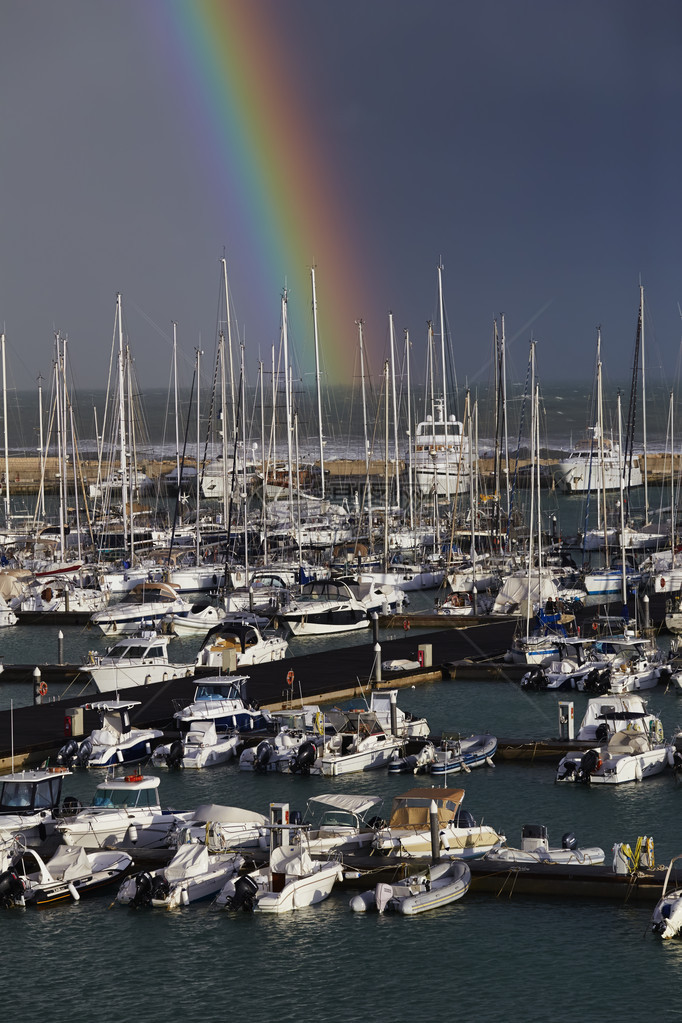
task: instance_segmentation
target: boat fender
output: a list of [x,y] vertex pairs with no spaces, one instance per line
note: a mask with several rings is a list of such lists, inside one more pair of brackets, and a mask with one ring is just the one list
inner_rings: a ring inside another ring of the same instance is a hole
[[407,632],[410,628],[410,623],[408,619],[404,619],[403,624],[403,629]]
[[132,824],[128,827],[128,837],[131,844],[135,845],[138,839],[138,831],[136,825]]
[[665,589],[666,583],[666,581],[664,577],[661,577],[660,582],[661,589]]
[[69,882],[67,886],[70,893],[74,901],[79,902],[81,897],[79,893],[76,888],[73,882]]
[[641,764],[638,760],[635,766],[635,775],[636,781],[640,782],[642,779],[642,768]]

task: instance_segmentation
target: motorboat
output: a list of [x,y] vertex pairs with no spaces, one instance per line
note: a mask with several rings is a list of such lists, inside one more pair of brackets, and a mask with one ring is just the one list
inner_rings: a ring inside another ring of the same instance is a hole
[[513,640],[510,648],[505,656],[512,663],[525,663],[535,665],[548,665],[557,659],[560,653],[560,644],[572,634],[576,634],[576,622],[573,614],[557,610],[546,611],[538,608],[534,629],[527,631],[525,635],[517,635]]
[[479,734],[466,737],[455,736],[443,737],[439,747],[436,747],[434,759],[430,762],[428,770],[431,774],[445,776],[450,773],[468,772],[475,767],[485,765],[494,767],[493,758],[497,750],[497,737],[489,734]]
[[337,859],[313,860],[305,845],[303,835],[299,828],[294,835],[289,824],[289,805],[272,803],[271,808],[270,839],[270,854],[268,864],[227,883],[215,900],[215,906],[229,910],[248,909],[256,912],[279,913],[304,908],[324,900],[330,895],[334,885],[343,875],[342,865]]
[[288,642],[273,630],[261,630],[257,624],[246,616],[244,620],[228,619],[211,628],[203,642],[196,659],[197,666],[204,667],[224,668],[230,662],[230,658],[234,658],[234,667],[242,667],[282,660],[288,652]]
[[91,807],[75,806],[73,815],[63,817],[56,827],[64,844],[81,846],[90,851],[106,847],[126,850],[166,848],[170,828],[177,822],[184,822],[190,814],[180,814],[161,808],[158,795],[159,777],[135,774],[107,778],[97,786]]
[[335,711],[325,714],[325,722],[330,721],[337,730],[335,734],[326,739],[315,763],[313,773],[335,776],[352,772],[382,768],[387,766],[392,759],[402,753],[405,739],[384,730],[374,712],[361,710],[357,711],[350,710],[346,712]]
[[184,844],[179,846],[171,860],[167,865],[152,872],[144,871],[128,876],[120,887],[116,896],[116,903],[134,908],[147,907],[174,909],[215,896],[232,877],[239,872],[245,861],[241,855],[232,853],[209,853],[207,846],[199,844]]
[[[321,735],[303,727],[291,726],[284,724],[275,735],[261,740],[257,745],[248,747],[242,751],[239,760],[239,770],[260,773],[276,771],[282,773],[305,773],[304,766],[308,760],[316,761],[324,741]],[[313,747],[307,758],[301,754],[302,747],[307,747],[303,751],[304,755],[309,747]]]
[[468,864],[462,860],[455,861],[451,860],[433,865],[394,884],[378,883],[374,890],[353,896],[349,904],[353,912],[364,912],[375,908],[379,913],[388,912],[396,912],[406,915],[414,915],[444,906],[463,897],[468,890],[471,882],[471,873]]
[[494,599],[489,595],[477,593],[475,594],[469,591],[456,591],[449,594],[436,605],[436,614],[440,616],[475,617],[491,613],[494,605]]
[[385,823],[378,813],[384,798],[374,795],[364,795],[328,793],[309,797],[303,821],[308,827],[305,836],[306,847],[312,856],[327,856],[331,854],[353,852],[370,853],[376,830]]
[[[569,493],[598,493],[608,490],[618,490],[623,484],[623,457],[618,444],[609,438],[601,436],[600,426],[594,426],[586,438],[577,442],[572,452],[557,464],[555,472],[555,481],[560,490]],[[636,453],[628,462],[628,487],[640,486],[643,482],[642,471]]]
[[370,695],[369,711],[375,714],[380,724],[384,729],[396,736],[410,738],[427,738],[430,732],[428,721],[424,717],[417,718],[409,712],[404,711],[397,706],[397,699],[398,689],[383,689],[381,690],[373,690]]
[[394,798],[388,826],[378,831],[373,842],[373,847],[378,853],[402,857],[432,856],[434,852],[432,845],[432,823],[437,823],[438,857],[467,859],[480,857],[505,840],[504,836],[488,825],[477,825],[472,815],[460,807],[465,793],[459,788],[415,788]]
[[168,648],[172,636],[162,635],[150,630],[131,635],[123,636],[103,654],[91,650],[81,666],[81,670],[98,693],[103,694],[109,693],[116,694],[121,690],[154,684],[176,678],[194,676],[195,663],[173,663],[169,661]]
[[658,721],[652,734],[632,725],[613,734],[604,742],[582,753],[571,753],[563,757],[557,766],[556,782],[576,782],[593,785],[598,784],[618,784],[639,781],[656,775],[675,764],[675,747],[664,743],[662,724]]
[[217,733],[214,720],[198,719],[189,723],[189,728],[180,739],[157,746],[152,757],[153,766],[167,766],[171,768],[200,769],[224,763],[237,756],[243,745],[239,732],[235,730]]
[[163,732],[157,729],[133,727],[130,722],[130,710],[140,705],[139,701],[97,701],[83,705],[83,709],[96,711],[100,719],[99,727],[91,732],[89,736],[81,741],[71,737],[60,749],[56,759],[57,765],[103,768],[138,762],[150,757],[154,747],[163,737]]
[[340,580],[324,580],[308,583],[302,587],[300,595],[293,597],[287,606],[279,615],[279,620],[296,636],[326,635],[358,630],[369,626],[369,619],[366,605],[356,598],[349,586]]
[[205,600],[192,604],[190,608],[183,611],[173,613],[167,616],[164,622],[172,632],[181,637],[192,636],[205,637],[210,630],[224,621],[229,614],[223,609]]
[[576,736],[577,741],[602,743],[619,730],[640,731],[662,740],[663,731],[660,719],[648,710],[645,699],[637,694],[628,694],[593,697],[589,699]]
[[165,616],[188,609],[193,605],[180,596],[178,591],[166,582],[140,582],[129,591],[125,600],[121,601],[91,615],[90,622],[106,635],[137,632],[141,629],[159,629]]
[[246,691],[248,676],[229,675],[225,676],[216,675],[203,678],[196,684],[192,700],[183,708],[175,712],[174,717],[183,735],[193,728],[197,720],[212,720],[219,733],[223,731],[236,730],[245,732],[252,731],[271,730],[271,717],[269,711],[260,709],[248,697]]
[[404,773],[419,774],[428,772],[437,755],[437,749],[433,742],[427,740],[417,751],[391,760],[388,766],[388,774],[395,774]]
[[45,578],[36,579],[18,596],[11,601],[11,607],[16,612],[39,614],[43,612],[58,613],[78,612],[91,614],[108,607],[109,595],[96,587],[80,585],[64,575]]
[[452,414],[445,418],[445,401],[437,398],[434,403],[434,415],[429,414],[424,421],[417,424],[414,440],[414,469],[416,486],[421,494],[448,498],[457,494],[468,493],[470,485],[470,458],[469,443],[462,423]]
[[167,846],[172,849],[188,843],[205,844],[211,852],[225,852],[233,849],[254,848],[262,846],[262,838],[269,823],[269,818],[257,812],[241,808],[216,804],[203,804],[173,824],[168,833]]
[[[62,788],[64,778],[72,774],[66,767],[57,766],[50,768],[13,772],[0,777],[0,833],[19,837],[24,845],[41,849],[45,842],[55,835],[58,811],[62,803]],[[66,797],[63,803],[68,805],[68,801],[74,797]]]
[[[679,862],[682,858],[678,853],[670,862],[666,871],[661,897],[654,908],[651,919],[651,931],[665,940],[678,937],[682,929],[682,887],[679,882]],[[674,884],[670,882],[674,876]]]
[[[69,900],[78,901],[83,897],[120,881],[133,862],[132,857],[125,852],[103,849],[90,852],[79,846],[59,846],[53,856],[46,860],[34,849],[23,848],[16,853],[7,872],[0,875],[0,901],[3,889],[9,884],[16,893],[14,904],[41,907]],[[11,884],[11,876],[21,884],[21,892],[16,884]]]
[[577,865],[594,865],[603,864],[605,857],[604,850],[598,847],[578,848],[576,837],[571,831],[562,835],[561,847],[550,847],[546,826],[533,824],[522,826],[520,849],[503,844],[489,851],[483,859],[497,865],[534,863],[538,862]]

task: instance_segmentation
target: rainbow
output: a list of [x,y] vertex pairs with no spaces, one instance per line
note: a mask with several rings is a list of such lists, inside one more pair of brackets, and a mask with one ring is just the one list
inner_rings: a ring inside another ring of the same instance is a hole
[[[178,91],[177,102],[195,133],[199,163],[213,179],[209,183],[232,238],[239,238],[239,253],[230,252],[230,238],[225,239],[228,270],[232,278],[231,259],[239,258],[240,270],[250,276],[250,294],[260,294],[262,303],[273,309],[273,322],[267,348],[277,334],[279,297],[286,283],[288,294],[288,317],[300,363],[310,370],[313,350],[313,329],[310,268],[315,266],[320,348],[327,382],[349,382],[353,374],[358,335],[356,321],[361,317],[371,325],[371,296],[362,269],[360,231],[353,237],[354,222],[329,159],[312,133],[311,99],[295,76],[296,56],[292,38],[282,38],[266,16],[266,6],[251,0],[170,0],[154,7],[154,37],[164,34],[173,59]],[[242,308],[239,317],[248,323],[249,310]],[[367,336],[366,340],[377,349],[378,339]]]

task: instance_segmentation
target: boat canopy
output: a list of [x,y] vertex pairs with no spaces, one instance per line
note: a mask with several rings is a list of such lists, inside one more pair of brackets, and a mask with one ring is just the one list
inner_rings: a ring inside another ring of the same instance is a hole
[[257,812],[240,808],[216,804],[202,804],[197,807],[192,815],[192,821],[196,824],[209,822],[227,824],[252,823],[266,825],[270,819]]
[[211,865],[208,850],[205,844],[187,844],[180,845],[172,860],[164,870],[165,879],[169,882],[181,881],[187,878],[197,877],[210,871]]
[[451,821],[464,797],[464,790],[460,789],[434,788],[414,789],[394,798],[389,828],[410,828],[419,829],[428,828],[430,821],[430,809],[432,801],[436,803],[439,823],[445,824]]
[[308,798],[308,804],[319,803],[323,804],[362,815],[370,809],[383,801],[382,797],[366,795],[322,794]]

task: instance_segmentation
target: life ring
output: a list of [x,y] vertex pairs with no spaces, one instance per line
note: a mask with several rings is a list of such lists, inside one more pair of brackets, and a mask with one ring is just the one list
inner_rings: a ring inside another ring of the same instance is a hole
[[38,693],[41,697],[47,695],[48,689],[47,685],[45,681],[41,681],[38,687]]
[[294,682],[294,672],[293,670],[289,670],[287,674],[286,681],[288,686],[292,687]]
[[410,629],[410,623],[408,619],[404,619],[403,624],[403,629],[406,631]]
[[599,770],[602,766],[603,762],[601,758],[599,758],[596,763],[595,770]]

